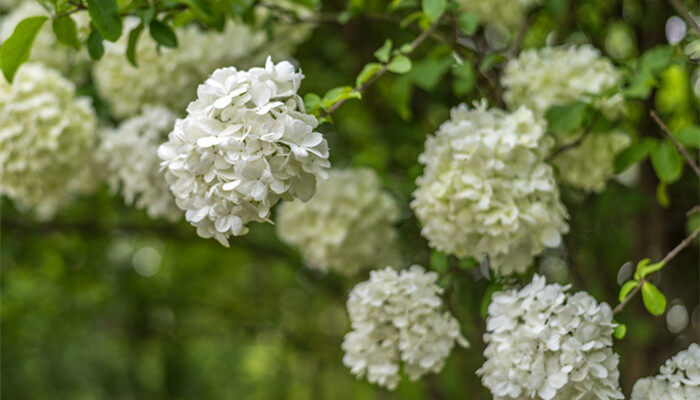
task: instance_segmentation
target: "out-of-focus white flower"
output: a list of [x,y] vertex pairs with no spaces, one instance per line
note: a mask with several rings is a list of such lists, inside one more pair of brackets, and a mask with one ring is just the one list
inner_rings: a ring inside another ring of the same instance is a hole
[[601,134],[589,134],[575,147],[566,150],[555,157],[552,161],[559,169],[562,181],[587,191],[600,192],[605,188],[607,180],[614,175],[614,160],[616,155],[630,144],[631,140],[627,134],[616,132]]
[[91,171],[96,124],[96,118],[88,99],[75,97],[75,85],[61,76],[59,72],[36,63],[26,63],[18,70],[12,84],[0,77],[0,193],[7,195],[21,206],[34,208],[40,218],[48,218],[69,199],[71,193],[83,192],[95,186]]
[[[135,50],[135,56],[138,67],[131,65],[125,56],[129,37],[126,33],[115,43],[105,43],[105,54],[93,69],[93,76],[99,92],[110,104],[113,115],[123,117],[135,114],[145,105],[158,105],[167,107],[179,114],[194,97],[196,86],[217,68],[233,65],[239,68],[245,68],[262,63],[268,55],[278,58],[286,58],[305,36],[289,34],[288,30],[281,29],[273,30],[273,37],[267,38],[264,30],[250,27],[242,23],[230,21],[222,32],[204,31],[193,25],[177,29],[178,47],[171,49],[160,47],[149,35],[141,35]],[[134,19],[126,19],[125,33],[136,26],[139,22]],[[308,32],[308,28],[301,27],[299,32]]]
[[357,285],[351,292],[347,303],[352,329],[345,337],[341,346],[345,353],[342,361],[359,378],[367,376],[368,381],[392,390],[396,388],[400,380],[399,373],[400,364],[411,379],[415,380],[430,372],[440,372],[455,343],[467,348],[468,343],[461,334],[458,322],[449,312],[441,313],[442,301],[440,294],[444,291],[437,284],[438,275],[433,272],[425,272],[422,267],[415,265],[399,273],[390,267],[370,272],[370,279]]
[[658,375],[638,380],[635,384],[632,391],[631,400],[692,400],[700,398],[700,345],[694,343],[687,349],[680,352],[672,358],[668,360],[660,369],[660,374]]
[[539,4],[544,0],[457,0],[461,10],[465,12],[472,12],[477,15],[479,22],[497,27],[501,32],[513,32],[518,30],[524,22],[528,12]]
[[279,237],[288,244],[298,247],[309,266],[321,270],[331,269],[344,274],[353,274],[366,267],[378,265],[394,265],[399,258],[396,242],[397,232],[394,225],[399,215],[398,205],[390,195],[382,190],[380,179],[373,170],[365,168],[342,170],[331,170],[329,179],[318,183],[317,191],[313,198],[307,202],[297,201],[282,203],[277,212],[276,227]]
[[101,132],[101,140],[98,150],[98,158],[105,167],[107,180],[113,191],[121,191],[126,203],[145,210],[151,218],[166,218],[173,221],[181,217],[182,213],[175,203],[174,198],[165,179],[165,173],[160,167],[160,160],[157,153],[158,146],[165,141],[175,122],[176,116],[169,110],[159,107],[146,107],[142,113],[123,122],[115,129],[106,129]]
[[[42,63],[57,69],[65,75],[71,75],[71,71],[77,64],[90,61],[85,50],[79,51],[58,43],[52,30],[50,21],[47,21],[37,35],[33,43],[29,60]],[[0,44],[12,35],[16,26],[24,19],[36,16],[50,16],[47,10],[34,1],[23,1],[14,8],[6,15],[0,18]],[[82,40],[88,37],[90,20],[87,11],[81,11],[71,15],[77,26],[79,36]]]
[[430,242],[431,246],[459,257],[471,256],[481,259],[488,256],[493,268],[502,273],[522,272],[545,247],[557,247],[561,241],[561,234],[567,232],[566,211],[560,200],[552,168],[543,161],[553,141],[544,135],[544,122],[524,107],[510,113],[497,109],[489,109],[483,101],[472,109],[463,104],[451,110],[451,119],[444,123],[435,134],[426,140],[425,151],[419,157],[419,162],[425,165],[424,174],[416,180],[417,186],[411,206],[423,226],[422,233]]
[[556,284],[547,285],[543,277],[535,275],[532,282],[520,290],[511,290],[495,293],[488,310],[485,356],[487,360],[476,373],[482,377],[482,382],[491,392],[496,400],[519,400],[624,399],[619,387],[618,355],[611,350],[614,326],[611,308],[605,303],[597,303],[593,297],[583,291],[572,295],[566,292],[570,287]]
[[187,106],[187,117],[176,122],[167,142],[160,146],[158,152],[166,170],[166,178],[180,208],[186,211],[186,219],[197,228],[197,233],[203,237],[214,237],[226,246],[230,235],[241,235],[247,232],[246,224],[251,221],[269,221],[270,208],[282,199],[289,200],[297,198],[307,202],[316,191],[316,177],[327,178],[326,170],[329,166],[327,142],[320,133],[314,131],[318,124],[316,117],[305,113],[303,101],[297,94],[303,75],[286,61],[275,64],[268,58],[265,67],[241,71],[233,67],[216,70],[197,90],[198,98]]
[[0,11],[9,11],[16,8],[17,7],[25,0],[0,0]]

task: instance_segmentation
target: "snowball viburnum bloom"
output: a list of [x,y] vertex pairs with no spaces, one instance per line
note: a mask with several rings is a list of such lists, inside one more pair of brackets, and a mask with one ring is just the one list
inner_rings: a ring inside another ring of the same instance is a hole
[[197,90],[198,98],[189,104],[186,118],[177,121],[166,142],[159,147],[158,154],[166,171],[166,178],[180,208],[186,211],[185,218],[197,228],[197,233],[203,237],[213,237],[226,246],[230,235],[241,235],[247,232],[246,224],[251,221],[269,221],[270,209],[281,199],[290,200],[298,198],[305,202],[315,193],[317,176],[325,180],[329,166],[327,142],[320,133],[314,131],[318,124],[316,117],[305,113],[303,101],[297,94],[303,75],[286,61],[275,64],[268,58],[265,67],[241,71],[233,67],[216,70]]
[[482,378],[482,382],[491,392],[496,400],[557,400],[588,399],[593,400],[624,399],[619,387],[618,355],[612,352],[612,336],[615,325],[612,321],[612,309],[605,303],[597,303],[593,297],[584,292],[568,294],[569,285],[547,284],[542,276],[535,275],[532,282],[520,290],[511,290],[495,293],[488,308],[487,329],[484,339],[487,346],[484,353],[487,360],[477,372]]
[[700,398],[700,345],[694,343],[687,349],[680,352],[666,362],[660,369],[660,374],[658,375],[638,380],[635,384],[632,391],[631,400],[688,400]]
[[375,265],[392,265],[399,259],[396,240],[398,235],[394,225],[399,215],[398,205],[392,197],[381,189],[380,179],[373,170],[364,168],[341,170],[331,170],[329,179],[318,183],[317,192],[311,200],[304,202],[298,200],[281,204],[277,212],[276,227],[279,237],[288,244],[298,247],[307,263],[310,267],[322,270],[330,269],[345,274],[353,274],[363,268]]
[[370,279],[357,285],[351,292],[347,303],[352,329],[345,337],[341,347],[345,353],[343,361],[358,378],[367,376],[368,381],[393,390],[399,383],[399,365],[403,364],[403,370],[413,381],[428,373],[440,371],[455,344],[467,347],[468,343],[461,334],[458,322],[449,312],[441,312],[442,302],[440,295],[443,290],[437,284],[438,275],[433,272],[426,272],[421,266],[415,265],[409,269],[398,272],[390,267],[370,272]]
[[101,141],[98,150],[98,158],[107,171],[107,180],[113,191],[120,191],[126,203],[144,209],[151,218],[165,218],[173,221],[182,217],[182,212],[176,205],[168,184],[165,179],[165,173],[160,166],[160,160],[157,153],[158,147],[167,137],[178,117],[167,109],[160,107],[146,107],[142,113],[123,122],[117,128],[103,130],[100,135]]
[[504,31],[517,31],[524,22],[528,11],[544,1],[542,0],[457,0],[461,10],[465,12],[472,12],[477,15],[480,22],[495,26]]
[[545,247],[557,247],[561,241],[561,234],[567,232],[566,211],[560,200],[552,169],[544,160],[552,141],[544,133],[544,122],[524,107],[510,113],[497,109],[489,109],[483,101],[472,109],[463,104],[452,110],[450,119],[426,140],[425,150],[419,157],[419,162],[425,165],[424,174],[416,180],[417,186],[411,206],[422,224],[422,235],[428,239],[432,247],[459,257],[471,256],[482,259],[488,255],[492,267],[502,273],[522,272]]
[[33,208],[41,218],[48,218],[75,193],[81,193],[93,188],[95,183],[92,174],[93,150],[96,127],[96,118],[88,98],[76,98],[74,84],[61,76],[57,71],[37,63],[28,63],[19,68],[11,85],[0,76],[0,189],[0,193],[7,195],[23,207]]

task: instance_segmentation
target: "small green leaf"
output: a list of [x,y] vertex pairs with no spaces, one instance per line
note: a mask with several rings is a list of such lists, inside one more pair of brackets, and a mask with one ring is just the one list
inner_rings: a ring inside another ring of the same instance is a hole
[[550,107],[545,113],[545,117],[549,131],[556,133],[572,132],[581,128],[582,128],[587,116],[590,111],[590,106],[584,102],[578,101],[571,102],[572,103]]
[[491,53],[484,56],[479,65],[479,71],[485,72],[489,70],[496,65],[505,62],[507,58],[503,54],[499,53]]
[[391,87],[389,96],[392,106],[403,120],[408,120],[412,117],[411,102],[413,86],[411,84],[410,80],[405,75],[395,80],[395,81]]
[[466,257],[458,260],[458,265],[460,268],[467,269],[473,268],[479,264],[473,257]]
[[410,71],[412,66],[411,60],[407,57],[403,55],[396,55],[391,61],[388,66],[388,70],[393,72],[402,74]]
[[342,87],[337,87],[330,90],[326,93],[322,101],[322,105],[324,109],[328,109],[336,103],[342,100],[353,98],[361,99],[361,93],[356,91],[352,87],[348,86],[344,86]]
[[135,53],[137,43],[139,36],[143,30],[144,26],[141,22],[137,27],[130,31],[128,38],[128,42],[126,52],[126,56],[129,62],[134,66],[138,66],[136,58],[136,51]]
[[475,33],[478,27],[478,19],[475,13],[468,12],[470,13],[463,13],[459,15],[457,19],[457,23],[460,29],[463,33],[467,35],[471,35]]
[[177,47],[177,38],[175,33],[170,26],[165,23],[161,21],[153,20],[149,26],[150,35],[161,45],[166,47],[173,48]]
[[666,183],[671,183],[680,178],[682,171],[682,159],[674,144],[669,141],[667,141],[652,149],[651,154],[651,159],[652,165],[660,181]]
[[389,39],[387,39],[380,48],[376,51],[375,51],[374,55],[380,62],[384,63],[388,61],[389,59],[390,53],[393,47],[393,42]]
[[618,299],[621,302],[625,300],[629,294],[639,283],[637,280],[632,280],[627,282],[621,287]]
[[321,105],[322,101],[321,97],[314,93],[307,93],[304,97],[304,106],[306,111],[315,115],[319,111],[322,109]]
[[47,19],[45,16],[37,16],[24,19],[16,26],[10,37],[6,39],[0,48],[0,67],[4,76],[8,82],[12,81],[17,70],[22,64],[28,60],[33,43],[39,31]]
[[442,80],[443,75],[446,73],[454,61],[454,60],[450,55],[440,58],[427,58],[414,63],[409,75],[412,82],[417,86],[427,91],[433,91]]
[[359,87],[373,77],[382,67],[382,65],[377,63],[369,63],[364,66],[362,70],[358,75],[356,79],[356,87]]
[[488,308],[492,301],[492,297],[494,293],[500,291],[504,286],[500,283],[492,283],[486,288],[486,292],[482,298],[479,309],[480,316],[483,318],[486,318],[488,314]]
[[641,291],[644,304],[647,309],[651,314],[655,316],[659,316],[663,314],[665,310],[666,306],[666,298],[653,284],[649,282],[645,282],[642,287]]
[[100,33],[103,38],[113,42],[120,38],[122,31],[122,22],[119,13],[118,5],[116,0],[86,0],[88,12],[94,25]]
[[618,322],[614,322],[617,324],[614,329],[613,334],[614,337],[619,340],[623,339],[626,335],[627,329],[626,325],[623,324]]
[[664,264],[660,262],[652,264],[649,264],[650,260],[649,258],[645,258],[638,263],[635,274],[635,279],[641,280],[646,277],[650,274],[655,272],[663,268]]
[[475,71],[471,63],[465,60],[462,64],[455,65],[452,71],[454,81],[452,87],[453,91],[456,96],[463,96],[472,91],[475,86],[476,78]]
[[700,126],[694,125],[689,125],[691,126],[686,126],[678,131],[674,136],[677,141],[686,146],[689,146],[700,149]]
[[441,17],[445,10],[447,4],[447,0],[422,0],[421,2],[423,11],[431,22],[437,21]]
[[624,150],[617,154],[614,161],[614,172],[619,173],[625,170],[630,166],[645,159],[651,150],[656,144],[656,140],[650,138],[646,138],[632,144]]
[[448,265],[449,257],[447,254],[437,250],[432,250],[430,254],[430,263],[431,269],[438,272],[442,272],[448,270]]
[[668,208],[670,205],[670,199],[667,188],[667,184],[661,181],[657,186],[656,191],[656,195],[657,201],[662,208]]
[[101,59],[104,53],[103,39],[99,32],[93,27],[89,36],[86,43],[89,54],[92,60],[97,60]]
[[673,49],[669,46],[658,46],[648,50],[640,57],[639,66],[641,71],[648,72],[652,74],[656,74],[666,69],[670,64],[672,60],[672,53]]
[[58,42],[62,44],[76,49],[80,49],[81,43],[78,38],[76,24],[69,14],[52,20],[52,28]]
[[211,5],[204,0],[178,0],[178,2],[184,4],[188,6],[193,10],[204,16],[211,16],[212,12]]

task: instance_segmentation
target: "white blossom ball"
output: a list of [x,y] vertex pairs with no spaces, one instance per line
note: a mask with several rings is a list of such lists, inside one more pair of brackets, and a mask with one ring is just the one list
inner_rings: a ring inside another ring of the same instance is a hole
[[158,154],[158,146],[167,139],[168,133],[172,130],[177,117],[170,110],[160,107],[146,107],[142,113],[123,122],[116,129],[106,129],[101,132],[98,156],[106,171],[107,181],[114,192],[120,191],[126,203],[145,210],[151,218],[164,218],[174,221],[182,217],[182,212],[176,205],[165,176],[165,171],[161,169]]
[[135,50],[136,68],[126,58],[129,30],[137,25],[137,20],[126,19],[125,32],[116,43],[105,43],[105,55],[94,65],[93,76],[100,95],[107,100],[115,117],[121,118],[138,113],[144,105],[157,105],[167,107],[179,114],[183,111],[194,96],[198,84],[216,69],[227,66],[248,67],[263,62],[267,56],[286,57],[291,51],[296,43],[283,37],[274,37],[268,41],[266,34],[262,29],[254,29],[242,23],[228,22],[223,32],[203,31],[194,25],[190,25],[177,29],[178,46],[174,48],[158,48],[158,44],[148,35],[141,34]]
[[255,67],[243,72],[231,67],[216,70],[197,90],[197,99],[189,104],[186,118],[177,120],[167,142],[159,147],[158,154],[166,171],[166,178],[180,208],[186,211],[185,218],[197,228],[197,233],[203,237],[213,237],[226,246],[230,235],[241,235],[247,232],[246,224],[251,221],[269,221],[270,210],[280,199],[289,200],[297,198],[307,202],[315,192],[317,177],[326,179],[329,166],[327,142],[320,133],[314,131],[318,124],[316,117],[305,113],[303,101],[297,94],[303,75],[286,61],[275,64],[268,58],[264,68]]
[[631,400],[694,400],[700,398],[700,345],[694,343],[687,349],[680,352],[666,362],[660,369],[660,374],[658,375],[638,380],[635,384],[632,391]]
[[373,170],[366,168],[330,170],[329,179],[318,183],[317,193],[307,202],[297,201],[282,203],[277,212],[276,227],[279,237],[285,242],[298,248],[310,267],[325,271],[330,269],[345,274],[353,274],[364,268],[375,265],[388,265],[396,263],[399,258],[396,241],[398,235],[394,225],[399,218],[399,209],[395,200],[386,192],[382,190],[380,179]]
[[461,334],[459,323],[449,312],[440,312],[443,304],[440,296],[444,290],[437,285],[438,274],[427,271],[415,264],[410,269],[399,272],[389,267],[384,269],[371,271],[369,280],[360,283],[351,291],[347,304],[352,330],[345,336],[342,346],[344,352],[343,363],[359,378],[366,376],[368,381],[392,390],[396,388],[400,380],[399,371],[400,367],[413,381],[428,373],[440,371],[456,343],[464,347],[470,345]]
[[69,200],[72,193],[81,193],[93,188],[95,183],[92,177],[93,150],[96,126],[96,118],[88,98],[76,98],[74,84],[61,76],[58,71],[36,63],[28,63],[21,66],[15,76],[12,85],[0,76],[0,167],[0,193],[7,195],[22,207],[34,208],[40,218],[48,218]]
[[543,0],[456,0],[463,12],[471,12],[477,15],[479,22],[497,27],[499,30],[507,32],[517,32],[525,21],[528,12],[543,2]]
[[[51,21],[47,20],[39,31],[32,45],[29,60],[42,63],[60,70],[65,75],[71,75],[72,70],[80,64],[90,62],[86,50],[79,51],[58,43],[51,26]],[[17,25],[23,20],[30,17],[43,16],[50,17],[50,13],[35,1],[23,1],[4,16],[0,17],[0,44],[8,39],[12,34]],[[79,38],[83,40],[87,38],[89,31],[90,18],[85,10],[71,15],[77,26]]]
[[527,109],[523,107],[512,113],[493,108],[488,110],[486,103],[482,102],[471,109],[463,104],[451,110],[451,119],[444,123],[435,134],[426,140],[425,150],[419,157],[419,162],[425,165],[424,174],[416,180],[417,186],[411,205],[422,225],[422,235],[428,239],[432,247],[459,257],[473,256],[480,260],[488,256],[492,268],[504,274],[523,271],[531,264],[533,257],[548,247],[558,247],[561,241],[561,234],[568,231],[566,211],[560,200],[552,169],[544,160],[552,141],[544,133],[544,122]]
[[584,292],[568,294],[569,285],[546,284],[544,277],[535,275],[532,282],[520,290],[511,290],[495,293],[488,309],[487,326],[484,340],[487,346],[484,352],[486,361],[476,373],[482,377],[482,384],[489,389],[496,400],[593,400],[624,399],[619,386],[618,355],[612,352],[612,336],[615,325],[612,321],[612,309],[605,303],[597,303],[593,297]]

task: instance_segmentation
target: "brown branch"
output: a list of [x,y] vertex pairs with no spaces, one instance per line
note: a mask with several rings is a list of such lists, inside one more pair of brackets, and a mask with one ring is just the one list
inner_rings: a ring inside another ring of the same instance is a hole
[[663,131],[673,143],[679,152],[683,156],[694,171],[697,176],[700,177],[700,169],[691,156],[687,152],[685,149],[676,139],[671,133],[668,128],[660,118],[654,110],[650,110],[650,114]]
[[[665,265],[672,259],[682,250],[686,247],[696,238],[700,235],[700,228],[698,228],[681,242],[664,257],[661,261],[662,264]],[[625,299],[616,306],[613,310],[613,314],[618,314],[641,289],[644,283],[648,281],[648,278],[653,275],[653,273],[648,276],[640,280],[637,286],[627,295]]]
[[688,26],[693,30],[694,30],[696,34],[700,35],[700,27],[698,24],[689,13],[688,9],[685,6],[681,0],[668,0],[668,2],[685,21]]

